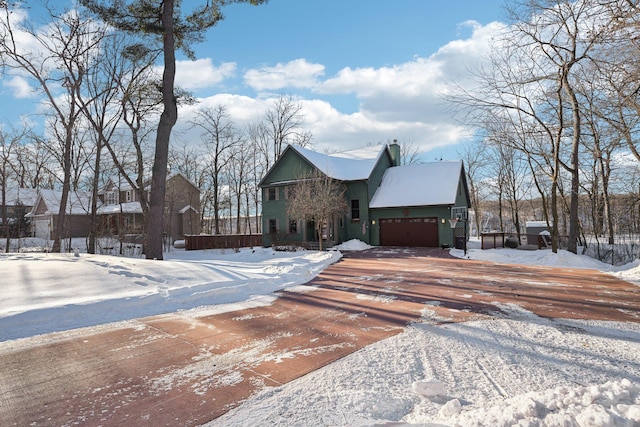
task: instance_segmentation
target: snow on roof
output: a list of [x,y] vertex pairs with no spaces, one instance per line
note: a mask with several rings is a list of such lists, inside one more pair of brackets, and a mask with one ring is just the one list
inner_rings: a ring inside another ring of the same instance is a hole
[[324,154],[303,148],[291,146],[294,149],[302,156],[324,174],[333,179],[344,181],[355,181],[368,179],[376,163],[386,148],[386,145],[378,145],[362,149],[352,150],[331,154]]
[[[88,214],[91,210],[91,197],[87,193],[70,191],[68,195],[68,199],[66,209],[66,214],[81,214],[83,215]],[[46,204],[49,213],[56,214],[59,212],[62,192],[48,189],[39,189],[39,196]]]
[[37,199],[38,191],[37,189],[25,188],[7,188],[5,198],[6,196],[6,206],[14,206],[20,203],[25,206],[34,206]]
[[526,221],[526,227],[547,227],[547,222],[545,221]]
[[190,210],[192,210],[195,212],[199,212],[191,205],[187,205],[178,211],[179,214],[183,214]]
[[97,215],[110,214],[116,214],[125,213],[129,214],[133,213],[142,214],[143,212],[140,202],[134,201],[135,202],[130,202],[118,204],[106,205],[102,206],[97,209]]
[[442,161],[422,164],[392,167],[386,170],[381,183],[370,202],[370,208],[378,208],[416,206],[451,205],[455,203],[462,165],[462,161]]

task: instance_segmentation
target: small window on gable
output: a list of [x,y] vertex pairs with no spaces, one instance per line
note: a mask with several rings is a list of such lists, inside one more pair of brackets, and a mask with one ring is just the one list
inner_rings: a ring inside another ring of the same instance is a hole
[[360,217],[359,201],[358,199],[355,199],[351,200],[351,220],[355,221],[359,221]]
[[277,188],[273,187],[267,189],[267,200],[271,201],[276,200],[278,200],[278,193]]

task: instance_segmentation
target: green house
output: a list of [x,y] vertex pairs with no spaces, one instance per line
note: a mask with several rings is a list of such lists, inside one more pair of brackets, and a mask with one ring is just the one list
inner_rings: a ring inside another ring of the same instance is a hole
[[463,244],[460,236],[465,236],[470,205],[463,163],[459,161],[445,161],[401,166],[400,146],[394,143],[331,154],[324,154],[291,145],[287,146],[278,160],[267,173],[260,184],[262,194],[263,246],[283,244],[302,244],[318,241],[319,237],[315,231],[312,223],[307,223],[287,217],[287,207],[295,185],[303,177],[314,173],[344,184],[347,209],[345,214],[322,225],[322,238],[325,246],[355,239],[377,246],[442,247]]

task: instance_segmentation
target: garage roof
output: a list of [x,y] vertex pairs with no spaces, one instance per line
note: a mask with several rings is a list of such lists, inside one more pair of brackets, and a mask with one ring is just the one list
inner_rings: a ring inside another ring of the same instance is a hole
[[370,208],[448,205],[454,205],[462,170],[462,161],[441,161],[428,163],[393,167],[386,170],[381,183],[370,202]]

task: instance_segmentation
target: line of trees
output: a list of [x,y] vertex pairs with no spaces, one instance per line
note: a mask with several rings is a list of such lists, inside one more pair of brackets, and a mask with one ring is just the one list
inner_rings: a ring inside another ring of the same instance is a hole
[[[169,143],[173,126],[177,120],[177,106],[196,103],[190,94],[175,86],[175,49],[181,49],[192,59],[190,44],[201,40],[205,31],[223,18],[219,8],[229,3],[245,2],[260,5],[264,0],[213,1],[197,5],[187,15],[173,1],[153,2],[141,1],[121,2],[82,0],[83,8],[59,10],[60,5],[47,4],[42,25],[38,26],[10,2],[0,2],[0,57],[4,78],[19,83],[28,81],[43,98],[41,110],[45,117],[44,131],[36,132],[28,122],[1,127],[2,155],[0,184],[3,191],[10,186],[62,189],[62,198],[53,246],[53,251],[60,251],[65,225],[65,207],[70,191],[87,190],[93,194],[92,217],[95,231],[98,226],[96,213],[99,187],[106,177],[116,174],[136,191],[145,216],[144,234],[147,258],[162,259],[162,223],[167,171],[181,172],[204,190],[202,216],[214,216],[214,232],[219,232],[220,213],[234,210],[240,230],[240,217],[258,212],[259,196],[257,184],[287,143],[308,145],[312,136],[302,128],[302,105],[286,95],[280,96],[264,116],[251,123],[231,123],[224,105],[200,109],[190,124],[200,131],[201,140]],[[153,69],[160,60],[164,63],[164,72],[160,77]],[[152,180],[150,197],[142,185],[150,176]],[[95,249],[94,232],[90,237],[89,252]]]
[[614,244],[621,230],[612,201],[612,194],[639,194],[635,171],[640,160],[638,141],[640,110],[640,15],[637,2],[625,0],[559,0],[510,1],[509,12],[511,22],[500,37],[496,37],[487,65],[475,71],[477,85],[472,90],[457,88],[451,98],[458,106],[464,120],[482,130],[479,145],[467,147],[463,154],[476,213],[476,229],[482,230],[482,201],[489,197],[499,201],[497,206],[499,219],[507,217],[517,233],[523,228],[521,212],[527,200],[537,200],[539,208],[534,219],[547,221],[551,228],[553,250],[557,251],[560,236],[567,236],[567,250],[576,253],[586,234],[605,236],[608,244]]

